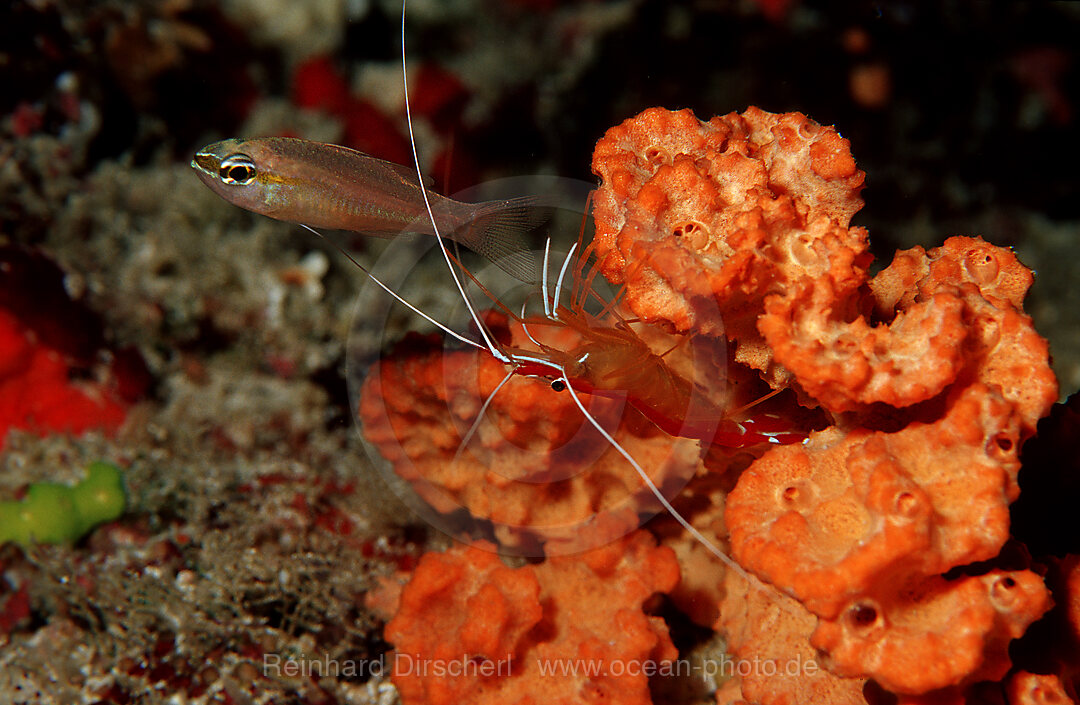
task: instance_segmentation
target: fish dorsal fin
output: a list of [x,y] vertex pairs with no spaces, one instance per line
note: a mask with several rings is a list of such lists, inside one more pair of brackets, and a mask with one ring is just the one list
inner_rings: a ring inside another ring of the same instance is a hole
[[[417,173],[413,168],[375,157],[359,151],[360,150],[348,150],[362,155],[371,161],[366,162],[372,171],[379,170],[394,174],[401,179],[404,183],[414,186],[417,184]],[[430,189],[434,187],[434,179],[428,175],[423,175],[423,183],[426,188]]]
[[[416,184],[417,173],[413,168],[383,160],[377,159],[376,161],[388,168],[397,174],[406,182],[412,184]],[[423,183],[426,189],[434,189],[434,179],[429,175],[423,175]]]
[[[405,184],[416,187],[417,183],[417,173],[413,168],[378,158],[361,151],[340,145],[320,144],[319,148],[338,153],[343,170],[362,170],[373,176],[377,177],[381,174],[386,182],[398,178]],[[429,189],[434,187],[434,179],[426,174],[423,179],[424,186]],[[299,143],[305,141],[282,138]]]

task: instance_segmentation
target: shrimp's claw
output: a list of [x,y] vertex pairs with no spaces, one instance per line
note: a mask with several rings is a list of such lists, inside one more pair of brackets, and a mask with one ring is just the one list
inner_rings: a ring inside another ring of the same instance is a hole
[[514,278],[526,283],[538,282],[540,272],[538,264],[529,245],[527,235],[548,221],[552,214],[551,208],[544,205],[539,197],[527,196],[502,200],[489,201],[477,204],[472,220],[453,235],[452,239],[461,243],[494,263]]

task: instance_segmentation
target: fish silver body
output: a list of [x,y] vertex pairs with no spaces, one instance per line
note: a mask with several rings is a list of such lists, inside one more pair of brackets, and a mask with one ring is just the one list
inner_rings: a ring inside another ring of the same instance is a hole
[[280,220],[321,228],[345,230],[388,239],[404,232],[435,234],[424,200],[425,192],[441,235],[483,255],[520,279],[532,276],[526,270],[531,266],[522,234],[536,226],[535,200],[528,197],[472,204],[453,200],[422,186],[414,170],[345,147],[293,138],[270,137],[251,139],[229,139],[211,144],[196,153],[191,163],[198,177],[219,196],[238,207]]

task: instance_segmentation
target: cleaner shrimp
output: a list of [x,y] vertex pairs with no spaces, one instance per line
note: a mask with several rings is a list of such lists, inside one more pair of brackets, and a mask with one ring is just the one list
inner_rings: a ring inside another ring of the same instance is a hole
[[[547,285],[550,253],[550,238],[544,249],[543,315],[516,315],[491,296],[492,301],[520,326],[537,350],[524,350],[504,347],[499,351],[511,369],[510,374],[549,379],[557,392],[566,389],[593,396],[619,396],[659,428],[671,436],[697,439],[706,444],[737,448],[766,444],[784,444],[804,441],[806,434],[778,417],[768,414],[739,418],[745,411],[777,393],[773,392],[737,409],[726,409],[709,399],[702,389],[670,367],[664,357],[689,339],[685,336],[664,354],[656,354],[614,307],[619,295],[597,315],[586,311],[585,300],[589,294],[588,285],[595,275],[595,265],[589,274],[582,276],[587,249],[574,269],[569,307],[562,304],[563,281],[572,258],[581,245],[581,237],[564,260],[550,298]],[[534,331],[545,328],[573,331],[579,340],[573,347],[545,344]]]

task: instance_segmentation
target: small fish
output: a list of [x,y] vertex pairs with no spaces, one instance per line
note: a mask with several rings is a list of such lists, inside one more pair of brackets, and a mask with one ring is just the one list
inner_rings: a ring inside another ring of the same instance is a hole
[[230,139],[214,143],[196,153],[191,163],[199,178],[213,191],[235,206],[280,220],[321,228],[351,231],[388,239],[406,231],[434,235],[422,189],[426,192],[441,235],[480,254],[522,281],[535,281],[535,269],[523,237],[543,219],[533,196],[471,204],[447,198],[421,185],[414,170],[345,147],[293,138],[272,137],[251,139]]

